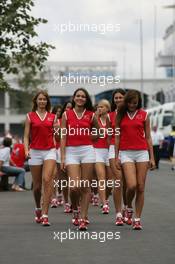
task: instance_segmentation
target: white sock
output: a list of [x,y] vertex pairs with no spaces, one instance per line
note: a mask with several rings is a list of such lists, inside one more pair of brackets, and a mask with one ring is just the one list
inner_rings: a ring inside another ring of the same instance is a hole
[[135,218],[135,221],[140,221],[140,218]]
[[41,216],[44,218],[49,216],[45,214],[44,214]]
[[35,210],[41,210],[41,208],[35,208]]
[[116,213],[116,219],[118,217],[122,217],[122,216],[121,212],[117,212],[119,213]]

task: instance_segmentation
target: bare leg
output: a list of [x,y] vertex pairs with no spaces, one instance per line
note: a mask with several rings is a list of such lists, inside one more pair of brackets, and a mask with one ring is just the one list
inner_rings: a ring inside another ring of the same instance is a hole
[[105,164],[101,162],[99,162],[95,164],[96,174],[97,174],[98,182],[99,183],[98,186],[99,186],[98,189],[100,199],[104,206],[106,199],[106,173]]
[[[97,174],[96,173],[95,166],[93,163],[93,171],[92,176],[92,180],[98,181]],[[94,195],[98,195],[98,187],[94,187],[93,186],[92,191],[94,194]]]
[[55,187],[53,187],[53,193],[53,198],[56,198],[57,194],[58,186],[57,188],[57,183],[59,179],[58,171],[57,166],[57,164],[54,169],[54,182],[53,186],[55,185]]
[[32,175],[33,187],[33,193],[36,206],[36,208],[41,208],[41,197],[42,181],[42,165],[32,165],[31,167],[30,165],[30,170]]
[[137,182],[136,195],[136,199],[135,204],[136,210],[135,214],[136,218],[140,218],[141,216],[142,211],[144,204],[144,193],[146,177],[148,169],[148,162],[138,162],[137,164],[136,162],[137,174]]
[[92,178],[93,168],[94,164],[92,163],[83,163],[85,164],[81,164],[81,180],[83,180],[83,184],[85,181],[86,185],[81,188],[81,218],[84,219],[86,218],[88,214],[88,210],[90,198],[91,188],[90,186]]
[[117,180],[119,184],[119,187],[117,184],[113,184],[115,185],[113,192],[113,197],[115,208],[117,213],[121,212],[121,170],[118,170],[115,163],[115,159],[111,159],[109,160],[110,164],[110,165],[113,175],[114,178],[112,179],[116,182]]
[[[106,166],[106,178],[107,182],[109,179],[111,181],[114,177],[111,169],[110,166]],[[108,187],[108,185],[111,186],[108,184],[107,183],[106,190],[106,200],[108,200],[109,196],[110,196],[112,191],[112,187]]]
[[66,172],[62,171],[60,171],[60,180],[64,182],[63,186],[64,186],[62,189],[63,194],[64,198],[64,202],[67,203],[68,203],[68,177]]
[[42,174],[43,180],[43,204],[42,213],[47,215],[48,213],[49,206],[53,190],[53,186],[54,172],[56,161],[54,160],[45,160],[43,166],[43,170]]
[[126,194],[127,190],[126,181],[123,170],[122,171],[122,188],[123,186],[122,190],[123,202],[125,209],[127,206],[127,199]]
[[78,164],[69,164],[71,165],[67,165],[66,170],[67,168],[68,181],[69,179],[71,180],[69,188],[70,192],[70,197],[73,210],[78,210],[79,201],[80,197],[80,185],[81,174],[80,165]]
[[136,167],[135,163],[131,162],[127,162],[122,165],[123,166],[123,170],[126,181],[127,189],[126,195],[127,199],[127,204],[129,208],[132,208],[132,202],[134,198],[136,190],[137,179],[136,178]]

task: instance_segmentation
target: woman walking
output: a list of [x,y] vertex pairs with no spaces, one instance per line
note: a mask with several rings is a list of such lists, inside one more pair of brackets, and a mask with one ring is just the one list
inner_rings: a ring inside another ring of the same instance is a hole
[[[35,219],[36,223],[42,223],[43,226],[49,226],[50,224],[48,220],[48,211],[53,189],[53,180],[54,170],[56,162],[56,151],[54,141],[54,135],[53,131],[55,116],[54,114],[50,113],[51,106],[49,97],[47,93],[42,90],[35,95],[33,99],[33,106],[32,111],[27,114],[25,125],[24,139],[25,153],[26,158],[28,158],[33,181],[33,191],[35,202],[36,207],[35,212]],[[42,201],[42,206],[41,203],[41,194],[42,188],[43,186]]]
[[[83,88],[79,88],[74,92],[72,104],[73,108],[65,112],[62,117],[61,131],[64,131],[64,135],[62,135],[61,144],[61,168],[66,169],[68,176],[68,180],[71,180],[70,193],[70,197],[72,205],[73,211],[73,216],[72,223],[77,226],[79,226],[79,230],[87,230],[88,218],[88,209],[90,198],[91,189],[90,186],[94,163],[95,163],[95,154],[94,149],[92,144],[91,133],[91,127],[98,127],[98,122],[92,111],[92,103],[89,95],[87,91]],[[81,219],[79,219],[79,212],[78,210],[79,202],[80,200]]]
[[[127,209],[127,214],[125,218],[125,222],[129,225],[133,224],[133,229],[138,230],[142,229],[141,220],[141,215],[144,203],[144,193],[146,177],[149,165],[151,169],[155,169],[155,164],[153,152],[152,142],[150,132],[150,124],[147,112],[142,109],[142,103],[141,96],[140,92],[133,90],[127,92],[122,105],[120,105],[117,116],[116,124],[116,128],[120,128],[120,135],[116,136],[116,166],[119,167],[121,163],[126,181],[127,189],[126,195],[128,208]],[[132,218],[133,212],[132,202],[135,196],[135,213],[134,222]]]
[[111,127],[113,130],[112,136],[110,141],[109,152],[109,160],[111,169],[113,174],[114,180],[118,182],[114,188],[113,193],[113,197],[116,213],[116,219],[115,223],[117,226],[121,226],[125,223],[123,221],[122,208],[122,185],[123,187],[123,196],[124,206],[126,206],[125,191],[125,183],[123,179],[122,171],[120,167],[116,168],[115,153],[115,134],[119,132],[120,131],[115,131],[116,120],[117,112],[119,105],[123,102],[126,92],[122,89],[116,89],[113,93],[112,97],[111,110],[112,111],[109,115]]

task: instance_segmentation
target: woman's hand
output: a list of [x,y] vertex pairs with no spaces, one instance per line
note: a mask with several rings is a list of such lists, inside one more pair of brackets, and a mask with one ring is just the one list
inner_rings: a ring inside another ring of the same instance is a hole
[[32,157],[30,155],[30,151],[29,150],[25,150],[25,156],[26,160],[30,159]]
[[65,162],[65,158],[63,158],[62,160],[61,158],[60,169],[65,172],[66,168]]
[[116,168],[119,170],[121,170],[121,162],[119,158],[116,158],[115,160],[116,164]]
[[155,161],[154,159],[150,159],[149,164],[149,166],[150,170],[154,170],[156,168]]

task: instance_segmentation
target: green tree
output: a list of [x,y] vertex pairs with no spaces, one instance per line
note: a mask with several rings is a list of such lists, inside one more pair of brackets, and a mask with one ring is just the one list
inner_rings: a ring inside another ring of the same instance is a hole
[[34,0],[0,0],[0,88],[5,90],[10,88],[8,83],[6,80],[6,74],[14,74],[19,76],[19,83],[24,89],[29,90],[41,83],[43,81],[39,78],[40,74],[39,73],[42,69],[45,61],[46,61],[49,54],[49,49],[55,48],[53,46],[45,42],[34,43],[34,39],[39,35],[36,32],[36,28],[39,24],[43,23],[47,23],[47,19],[38,18],[34,18],[31,14],[31,10],[34,5]]

